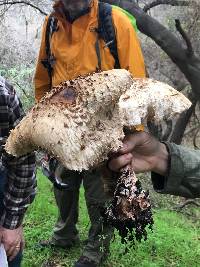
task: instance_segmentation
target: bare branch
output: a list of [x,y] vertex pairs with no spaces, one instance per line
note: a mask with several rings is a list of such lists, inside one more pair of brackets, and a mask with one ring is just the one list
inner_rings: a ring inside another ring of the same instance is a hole
[[150,10],[150,9],[159,5],[164,5],[179,6],[187,6],[191,5],[193,1],[189,2],[187,1],[166,0],[155,0],[155,1],[144,6],[143,11],[146,12]]
[[193,114],[195,110],[197,102],[190,97],[189,98],[192,103],[193,103],[191,107],[187,111],[182,113],[177,121],[172,134],[171,139],[170,137],[170,142],[173,142],[177,144],[180,144],[182,140],[184,133],[189,121]]
[[3,11],[0,13],[0,18],[3,17],[6,12],[10,9],[10,5],[6,5],[8,6],[4,7]]
[[200,131],[200,129],[199,127],[196,131],[196,133],[194,135],[193,140],[193,144],[196,149],[200,149],[200,148],[197,144],[197,138]]
[[0,6],[4,6],[7,5],[11,6],[17,4],[22,5],[26,5],[30,6],[35,9],[39,11],[41,14],[46,16],[47,14],[46,12],[41,9],[37,6],[33,4],[28,1],[0,1]]
[[27,99],[30,97],[22,86],[17,82],[15,82],[19,88],[20,88]]
[[190,40],[186,33],[183,29],[179,20],[180,19],[176,19],[175,21],[176,25],[175,23],[177,31],[179,32],[186,43],[187,47],[187,53],[188,57],[192,57],[194,54],[193,48]]

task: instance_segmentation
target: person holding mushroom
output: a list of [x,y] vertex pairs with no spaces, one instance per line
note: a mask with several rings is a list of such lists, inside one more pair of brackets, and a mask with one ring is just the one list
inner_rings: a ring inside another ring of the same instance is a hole
[[21,102],[16,93],[12,85],[2,77],[0,75],[0,246],[3,245],[8,259],[8,267],[21,267],[22,255],[24,247],[23,229],[22,224],[25,213],[29,204],[33,201],[36,192],[35,159],[35,153],[28,153],[20,157],[13,157],[5,152],[5,144],[10,132],[21,120],[24,115],[24,113]]
[[[46,19],[44,24],[41,45],[34,79],[35,87],[35,95],[37,102],[54,86],[58,85],[62,82],[71,79],[100,70],[109,70],[115,68],[123,68],[129,70],[134,77],[146,77],[146,72],[143,57],[135,29],[127,17],[122,11],[105,4],[101,3],[97,0],[62,0],[55,1],[54,10]],[[70,192],[61,192],[55,189],[55,196],[59,211],[59,215],[52,238],[47,244],[69,248],[79,241],[78,231],[76,225],[78,218],[78,212],[79,190],[83,179],[86,201],[91,223],[88,239],[83,251],[82,255],[75,265],[77,267],[95,267],[100,265],[109,250],[109,241],[111,240],[113,231],[110,226],[102,230],[100,219],[100,209],[104,204],[106,200],[101,179],[100,174],[97,170],[79,173],[74,171],[69,171],[60,165],[56,171],[62,181],[67,182],[74,189]],[[107,36],[101,31],[99,27],[102,22],[102,28],[107,30]],[[98,237],[103,234],[106,238],[100,241]],[[104,36],[111,38],[105,41]],[[110,37],[110,33],[115,34]],[[104,249],[102,249],[102,242]]]
[[[111,171],[118,172],[127,165],[131,167],[136,173],[151,172],[151,177],[154,188],[158,193],[182,196],[188,198],[196,198],[200,197],[200,150],[194,150],[168,142],[161,142],[148,133],[144,132],[139,132],[137,133],[126,136],[123,142],[123,147],[118,152],[117,156],[109,161],[108,166]],[[116,181],[113,181],[114,184]]]

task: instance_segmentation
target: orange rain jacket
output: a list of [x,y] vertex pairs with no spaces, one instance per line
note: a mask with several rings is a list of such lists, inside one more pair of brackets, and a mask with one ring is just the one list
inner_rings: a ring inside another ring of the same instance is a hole
[[[95,48],[95,43],[97,39],[97,34],[93,29],[98,27],[98,0],[92,0],[91,9],[89,13],[78,18],[72,23],[68,22],[63,13],[62,5],[60,1],[54,6],[54,14],[58,21],[59,30],[53,34],[51,41],[51,50],[56,59],[52,79],[52,86],[56,86],[61,82],[66,80],[73,79],[80,75],[84,75],[95,71],[98,64],[98,60]],[[112,13],[113,22],[116,32],[117,43],[119,60],[121,68],[127,69],[132,73],[134,77],[145,77],[145,68],[144,61],[139,42],[135,31],[131,23],[124,13],[117,9],[113,8]],[[43,28],[41,44],[34,80],[35,86],[35,97],[37,101],[41,99],[46,92],[50,90],[49,86],[50,82],[47,70],[42,65],[41,60],[46,58],[45,43],[46,24],[47,24],[48,17],[46,17]],[[114,59],[111,54],[109,48],[105,46],[104,40],[100,40],[101,66],[102,70],[114,69]]]

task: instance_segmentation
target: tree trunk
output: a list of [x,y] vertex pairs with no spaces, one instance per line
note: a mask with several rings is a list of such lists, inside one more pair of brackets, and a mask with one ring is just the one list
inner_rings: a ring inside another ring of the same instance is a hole
[[[135,3],[131,1],[124,0],[120,1],[116,0],[101,0],[113,5],[116,5],[126,10],[130,13],[136,18],[137,24],[138,29],[144,34],[154,40],[157,45],[164,51],[177,66],[185,76],[191,85],[192,90],[194,97],[193,103],[192,107],[179,118],[173,131],[171,141],[178,143],[181,143],[184,132],[188,122],[191,117],[196,105],[196,101],[200,100],[200,59],[191,49],[188,44],[187,39],[184,32],[180,29],[179,31],[186,42],[187,45],[183,45],[184,40],[182,43],[172,32],[170,32],[167,28],[161,24],[155,19],[150,16],[141,8]],[[176,26],[180,28],[177,21]]]

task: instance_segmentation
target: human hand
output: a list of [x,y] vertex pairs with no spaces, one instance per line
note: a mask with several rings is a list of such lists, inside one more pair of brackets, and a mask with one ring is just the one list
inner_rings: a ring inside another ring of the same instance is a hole
[[21,249],[22,251],[24,247],[24,243],[23,230],[22,226],[20,226],[16,229],[12,229],[14,230],[3,228],[5,227],[0,227],[0,244],[1,242],[4,246],[9,261],[12,261],[16,256]]
[[148,133],[144,132],[139,132],[127,135],[123,141],[123,146],[118,152],[117,156],[109,161],[108,166],[112,171],[118,172],[122,168],[129,166],[137,173],[145,172],[149,171],[153,171],[159,174],[164,175],[166,174],[168,165],[168,159],[169,155],[165,145],[161,143]]

